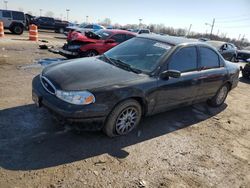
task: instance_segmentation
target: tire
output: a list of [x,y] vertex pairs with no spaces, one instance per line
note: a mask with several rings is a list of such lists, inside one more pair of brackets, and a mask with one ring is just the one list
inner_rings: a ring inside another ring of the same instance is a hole
[[85,53],[85,57],[93,57],[98,55],[98,52],[94,50],[90,50]]
[[141,105],[135,100],[131,99],[122,102],[115,107],[109,115],[103,128],[104,133],[108,136],[111,137],[119,136],[128,134],[130,132],[135,128],[137,127],[141,119],[142,114],[142,110]]
[[224,84],[224,85],[220,87],[220,88],[217,92],[216,94],[212,99],[208,100],[208,104],[213,107],[218,107],[222,105],[226,99],[230,88],[229,85],[230,84]]
[[64,28],[59,28],[58,32],[62,34],[64,33]]
[[12,25],[11,32],[15,34],[20,35],[23,33],[24,29],[21,25],[14,25],[13,27]]
[[249,74],[245,73],[245,71],[242,71],[242,74],[243,78],[248,79],[249,79],[250,75],[249,77]]

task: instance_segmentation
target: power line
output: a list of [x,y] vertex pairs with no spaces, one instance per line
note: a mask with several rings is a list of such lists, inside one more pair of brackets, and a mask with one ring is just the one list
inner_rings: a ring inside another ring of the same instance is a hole
[[217,23],[228,23],[237,22],[248,21],[249,20],[250,22],[250,17],[248,18],[238,19],[223,21],[217,21]]
[[242,14],[244,15],[235,16],[229,17],[231,16],[223,17],[222,17],[217,18],[219,17],[215,18],[220,21],[229,20],[240,19],[248,17],[250,17],[250,14]]

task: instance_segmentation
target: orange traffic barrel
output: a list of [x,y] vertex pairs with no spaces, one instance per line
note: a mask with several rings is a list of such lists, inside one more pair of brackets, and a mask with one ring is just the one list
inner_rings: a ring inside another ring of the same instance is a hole
[[34,41],[38,41],[38,29],[36,25],[33,24],[29,26],[29,40]]
[[4,27],[3,22],[0,22],[0,38],[3,37],[4,37]]

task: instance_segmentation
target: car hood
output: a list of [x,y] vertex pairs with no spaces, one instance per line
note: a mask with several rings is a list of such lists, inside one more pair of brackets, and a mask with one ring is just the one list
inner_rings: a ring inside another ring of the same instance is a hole
[[42,73],[42,76],[46,77],[57,89],[68,91],[73,91],[90,90],[98,88],[112,85],[121,84],[127,82],[135,81],[136,80],[141,79],[147,75],[137,74],[133,72],[129,72],[105,62],[101,60],[97,57],[93,57],[91,58],[82,58],[74,60],[71,60],[59,63],[56,63],[45,68]]

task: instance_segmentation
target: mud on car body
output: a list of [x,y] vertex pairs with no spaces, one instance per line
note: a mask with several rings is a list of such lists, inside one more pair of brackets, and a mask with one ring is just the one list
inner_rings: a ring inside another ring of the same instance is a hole
[[59,116],[70,122],[75,121],[90,122],[88,121],[99,123],[101,129],[110,137],[127,134],[135,128],[139,123],[142,116],[147,116],[165,111],[171,109],[204,101],[208,101],[209,105],[217,107],[223,104],[229,91],[237,86],[239,73],[239,67],[230,62],[225,61],[217,51],[209,45],[182,38],[166,36],[150,35],[147,34],[136,37],[117,46],[100,56],[87,58],[82,58],[54,64],[44,69],[42,73],[33,79],[33,99],[38,106],[44,106]]

